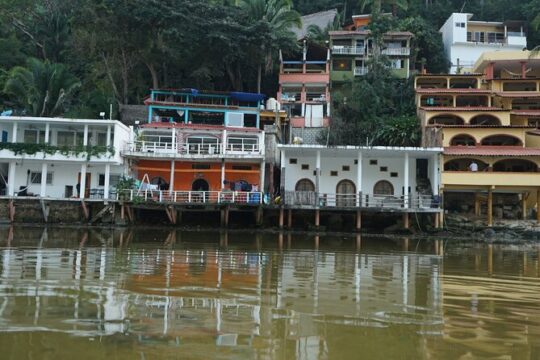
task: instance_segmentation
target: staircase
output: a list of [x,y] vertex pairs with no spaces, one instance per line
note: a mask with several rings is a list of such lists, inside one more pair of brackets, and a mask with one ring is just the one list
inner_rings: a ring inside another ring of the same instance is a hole
[[432,195],[433,193],[431,183],[429,179],[427,178],[418,178],[416,179],[417,187],[416,185],[416,190],[419,195]]

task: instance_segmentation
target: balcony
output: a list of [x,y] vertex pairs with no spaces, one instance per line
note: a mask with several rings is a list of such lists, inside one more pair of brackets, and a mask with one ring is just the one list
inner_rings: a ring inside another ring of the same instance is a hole
[[444,171],[441,176],[442,182],[445,186],[450,185],[488,186],[520,186],[529,187],[540,183],[540,172],[481,172],[459,171]]
[[326,94],[324,93],[315,93],[307,92],[306,95],[306,101],[309,102],[318,102],[323,103],[327,101]]
[[281,101],[284,102],[297,102],[301,101],[301,94],[298,92],[293,92],[295,93],[289,92],[283,92],[281,96]]
[[355,67],[354,70],[354,76],[363,76],[367,75],[368,71],[368,68],[364,67]]
[[409,56],[410,54],[410,48],[403,47],[401,48],[387,48],[382,50],[382,54],[384,55],[393,56]]
[[258,156],[263,155],[263,151],[257,142],[250,141],[249,139],[239,139],[230,139],[226,146],[222,143],[192,143],[188,142],[178,143],[153,141],[137,141],[127,144],[125,155],[139,156],[166,157],[179,157],[183,156],[190,157],[222,157],[228,155]]
[[332,53],[336,55],[364,55],[365,53],[365,49],[364,47],[352,46],[341,46],[336,45],[332,46]]
[[198,205],[211,204],[228,204],[251,205],[262,205],[263,193],[259,192],[229,191],[167,191],[148,189],[143,190],[127,190],[121,191],[116,194],[117,200],[126,201],[136,201],[139,203],[157,203],[180,204],[194,204]]

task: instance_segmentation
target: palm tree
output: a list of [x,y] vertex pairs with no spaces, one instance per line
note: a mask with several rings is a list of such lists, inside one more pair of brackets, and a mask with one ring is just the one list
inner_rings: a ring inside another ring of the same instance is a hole
[[324,44],[329,38],[329,32],[332,31],[341,30],[341,19],[338,13],[335,18],[333,22],[329,22],[325,28],[322,28],[316,25],[309,25],[307,29],[307,35],[310,40],[320,44]]
[[294,10],[292,0],[240,0],[240,7],[244,9],[250,18],[255,22],[260,21],[265,22],[269,28],[271,39],[261,45],[262,60],[258,63],[257,86],[257,90],[260,94],[261,88],[261,84],[263,60],[265,65],[265,71],[269,71],[272,67],[273,63],[273,56],[277,50],[276,45],[286,40],[294,41],[295,37],[291,29],[295,27],[301,27],[302,23],[300,14]]
[[63,114],[67,104],[76,89],[80,86],[80,82],[72,75],[68,71],[66,67],[62,64],[56,64],[31,58],[27,62],[27,67],[18,66],[13,68],[8,72],[3,91],[20,106],[25,109],[28,114],[34,116],[58,116]]

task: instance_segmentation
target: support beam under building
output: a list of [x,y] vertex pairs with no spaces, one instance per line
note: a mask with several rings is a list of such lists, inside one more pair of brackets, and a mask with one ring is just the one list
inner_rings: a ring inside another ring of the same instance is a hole
[[487,209],[487,226],[491,227],[492,225],[493,227],[493,192],[491,186],[488,190]]
[[409,212],[408,214],[407,212],[403,214],[403,223],[404,229],[409,229],[410,227],[410,219]]
[[281,207],[279,211],[279,228],[282,229],[284,225],[284,209]]
[[362,214],[360,210],[357,210],[356,213],[356,231],[360,231],[362,226]]
[[292,227],[292,209],[289,209],[288,212],[288,228],[291,229]]
[[315,211],[315,227],[318,229],[320,226],[320,210],[318,209],[316,210]]

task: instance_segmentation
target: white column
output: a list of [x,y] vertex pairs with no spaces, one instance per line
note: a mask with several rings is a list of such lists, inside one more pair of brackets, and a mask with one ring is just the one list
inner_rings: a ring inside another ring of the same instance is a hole
[[104,199],[109,199],[110,178],[110,164],[106,164],[105,167],[105,171],[104,178],[105,176],[104,183]]
[[87,123],[84,127],[83,145],[83,146],[87,146],[88,144],[88,133],[89,129]]
[[225,160],[222,160],[221,169],[221,182],[220,189],[224,189],[225,173]]
[[47,123],[46,124],[45,130],[44,143],[48,144],[50,141],[50,125],[51,124]]
[[362,204],[362,178],[363,156],[361,151],[358,152],[357,165],[357,178],[356,182],[357,190],[356,189],[357,195],[357,206],[361,206]]
[[173,127],[171,137],[172,137],[171,142],[171,146],[173,151],[176,152],[177,147],[176,140],[176,128]]
[[317,194],[320,192],[320,183],[321,163],[321,155],[320,150],[318,150],[316,156],[316,179],[315,190]]
[[226,154],[227,150],[227,142],[226,144],[227,138],[227,131],[225,130],[223,130],[222,137],[222,153],[225,154]]
[[437,155],[434,155],[432,160],[433,164],[432,169],[432,185],[433,195],[439,195],[439,154],[435,154]]
[[8,176],[8,196],[14,196],[15,190],[15,177],[16,167],[16,163],[17,162],[13,161],[9,163]]
[[106,141],[106,145],[108,148],[111,144],[111,127],[110,124],[107,128]]
[[260,178],[259,191],[264,193],[265,177],[265,171],[266,163],[264,160],[261,162],[260,169]]
[[17,122],[15,122],[13,123],[12,136],[12,143],[16,143],[17,141],[17,134],[18,126]]
[[47,170],[47,163],[42,163],[41,176],[40,193],[40,197],[45,197],[46,195],[46,190]]
[[86,164],[82,164],[81,166],[80,183],[80,187],[79,196],[82,200],[85,196],[86,182],[86,176],[87,166]]
[[404,171],[404,207],[407,208],[409,207],[409,191],[408,193],[409,185],[409,154],[405,152]]
[[170,177],[170,182],[169,191],[174,191],[175,173],[175,160],[171,160]]

